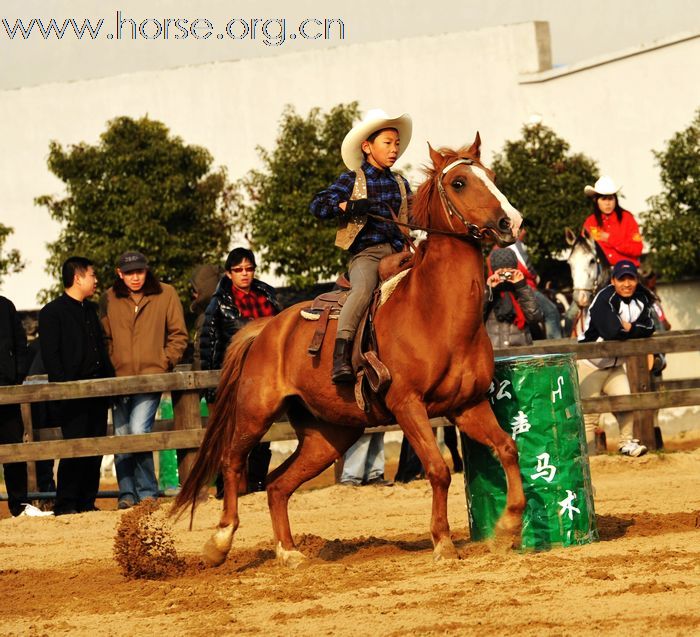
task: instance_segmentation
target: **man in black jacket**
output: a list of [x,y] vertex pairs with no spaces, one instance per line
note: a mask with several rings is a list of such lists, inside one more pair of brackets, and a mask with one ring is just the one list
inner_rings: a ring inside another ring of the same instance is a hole
[[[583,334],[579,338],[580,343],[606,340],[622,340],[649,337],[655,332],[652,312],[653,298],[649,292],[638,283],[638,273],[635,264],[628,260],[622,260],[615,265],[612,272],[611,284],[602,289],[594,298],[589,309]],[[602,394],[613,395],[630,395],[629,383],[622,362],[614,358],[579,360],[578,368],[581,398],[588,398]],[[633,437],[633,412],[615,413],[620,428],[619,453],[636,458],[646,453],[648,448]],[[595,429],[598,418],[598,414],[586,414],[584,418],[589,452],[594,452]]]
[[[95,293],[97,281],[92,262],[82,257],[71,257],[62,265],[62,279],[65,290],[63,295],[47,304],[39,313],[39,327],[41,355],[51,383],[113,376],[113,369],[109,359],[104,336],[95,304],[86,300]],[[57,494],[54,512],[58,515],[96,510],[95,500],[99,487],[101,456],[60,459],[57,477]],[[63,438],[69,439],[104,436],[106,432],[108,400],[102,396],[61,402],[58,407]]]
[[[9,299],[0,296],[0,385],[8,385],[21,384],[26,376],[29,361],[26,336],[14,305]],[[7,490],[10,513],[14,516],[20,515],[24,508],[23,504],[27,502],[27,468],[24,462],[4,464],[4,477]],[[0,444],[22,443],[24,430],[19,404],[0,405]]]

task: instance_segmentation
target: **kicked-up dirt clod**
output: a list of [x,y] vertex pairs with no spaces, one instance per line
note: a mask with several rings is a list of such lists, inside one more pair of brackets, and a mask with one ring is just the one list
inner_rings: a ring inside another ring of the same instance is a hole
[[156,500],[146,500],[124,513],[118,525],[114,541],[114,557],[124,576],[129,579],[166,579],[179,574],[184,570],[185,562],[178,557],[170,528],[161,509],[161,503]]

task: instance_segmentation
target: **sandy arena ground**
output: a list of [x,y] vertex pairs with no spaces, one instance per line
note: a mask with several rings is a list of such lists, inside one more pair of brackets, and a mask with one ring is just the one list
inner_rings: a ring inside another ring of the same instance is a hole
[[433,564],[428,529],[431,490],[425,481],[391,487],[326,487],[296,493],[290,507],[293,529],[310,560],[300,570],[287,570],[275,564],[265,496],[257,493],[241,499],[241,526],[228,561],[217,569],[202,569],[197,556],[219,518],[220,503],[212,498],[199,509],[191,533],[183,519],[171,529],[176,551],[184,561],[184,573],[165,580],[125,579],[113,556],[116,531],[124,512],[106,511],[56,518],[0,519],[0,599],[4,600],[0,635],[213,635],[217,634],[312,635],[517,635],[522,636],[602,634],[623,635],[700,635],[700,448],[688,450],[649,455],[633,460],[611,455],[591,459],[600,543],[539,553],[492,554],[485,545],[468,542],[463,480],[455,474],[450,491],[450,522],[461,559],[450,563]]

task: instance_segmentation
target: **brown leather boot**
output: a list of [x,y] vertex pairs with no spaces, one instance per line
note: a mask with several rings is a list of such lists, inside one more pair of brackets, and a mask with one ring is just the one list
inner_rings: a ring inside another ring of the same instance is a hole
[[333,366],[331,378],[334,384],[354,383],[355,377],[352,367],[351,361],[352,345],[352,341],[346,339],[336,338],[333,356]]

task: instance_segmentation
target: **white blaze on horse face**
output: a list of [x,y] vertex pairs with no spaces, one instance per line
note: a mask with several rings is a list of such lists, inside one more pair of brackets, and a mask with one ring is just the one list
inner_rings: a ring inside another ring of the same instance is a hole
[[499,202],[503,211],[508,217],[511,223],[511,231],[513,235],[517,237],[522,221],[522,217],[518,210],[514,208],[503,194],[495,185],[481,167],[470,165],[472,171],[486,186],[490,192]]

